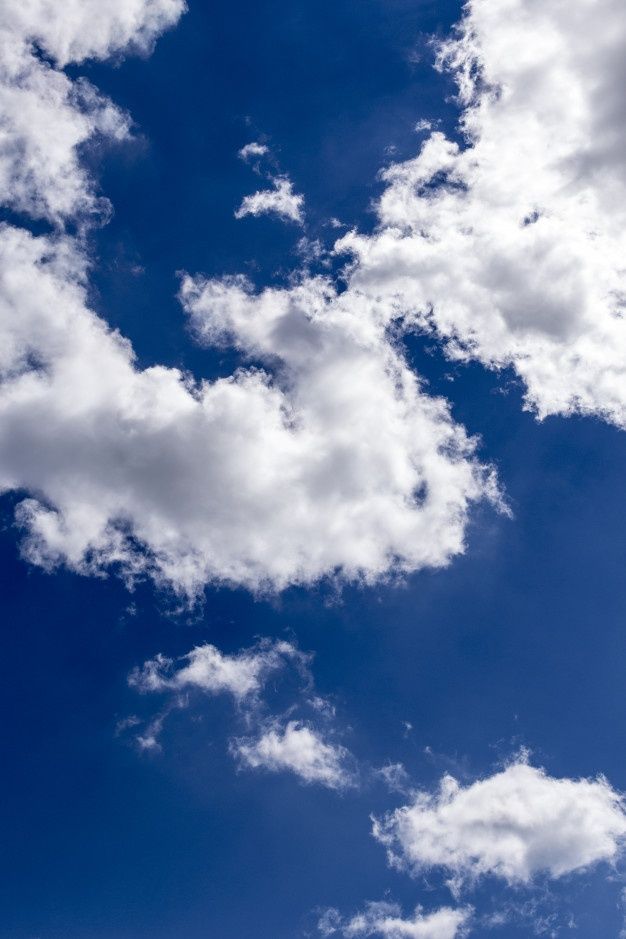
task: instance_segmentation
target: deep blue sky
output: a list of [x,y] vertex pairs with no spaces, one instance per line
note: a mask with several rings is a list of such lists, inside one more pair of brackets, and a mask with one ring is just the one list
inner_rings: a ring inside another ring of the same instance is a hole
[[[415,575],[404,586],[344,591],[339,600],[328,590],[293,590],[273,600],[256,600],[244,593],[208,590],[204,610],[189,616],[169,615],[167,600],[145,585],[131,596],[120,582],[36,571],[19,560],[9,497],[2,500],[2,721],[0,939],[290,939],[313,931],[316,909],[332,905],[348,912],[389,891],[408,908],[450,899],[435,878],[430,889],[386,868],[384,852],[370,837],[369,814],[398,804],[381,786],[343,795],[300,785],[293,777],[236,772],[225,746],[234,721],[227,704],[213,699],[172,718],[164,734],[162,755],[143,756],[115,732],[116,721],[155,702],[139,702],[125,682],[131,668],[159,651],[174,656],[207,639],[228,651],[291,629],[302,648],[315,652],[314,675],[320,692],[334,697],[350,749],[365,763],[402,760],[417,783],[430,786],[447,769],[471,779],[525,744],[553,775],[585,776],[603,772],[618,789],[626,789],[624,608],[626,603],[624,504],[625,436],[591,419],[537,421],[522,410],[520,390],[506,379],[473,367],[451,370],[427,344],[412,339],[409,353],[435,389],[450,398],[455,417],[483,438],[482,455],[497,466],[515,515],[512,521],[485,509],[474,516],[466,555],[441,572]],[[134,115],[139,142],[96,157],[102,187],[116,209],[111,223],[95,234],[94,302],[103,315],[131,338],[142,362],[176,363],[209,377],[232,364],[191,344],[175,294],[179,269],[217,274],[247,271],[259,285],[283,277],[298,263],[293,250],[300,232],[268,219],[234,221],[233,210],[258,181],[235,154],[248,141],[263,134],[307,201],[309,236],[330,240],[329,217],[368,228],[381,165],[416,151],[415,122],[424,117],[454,126],[449,83],[432,70],[425,34],[445,32],[459,15],[458,3],[411,0],[297,0],[259,3],[191,0],[189,12],[148,59],[78,69]],[[617,935],[621,920],[614,887],[594,873],[554,889],[577,914],[579,939]],[[525,936],[527,927],[489,932],[489,936]]]

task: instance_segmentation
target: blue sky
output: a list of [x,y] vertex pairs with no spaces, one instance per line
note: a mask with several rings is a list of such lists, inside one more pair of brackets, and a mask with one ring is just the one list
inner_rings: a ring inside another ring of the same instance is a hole
[[[455,98],[462,65],[434,68],[438,45],[453,35],[470,56],[470,33],[451,32],[464,15],[460,4],[397,0],[261,3],[192,0],[180,18],[176,0],[116,0],[101,22],[87,1],[49,18],[40,0],[0,15],[3,108],[16,145],[0,152],[3,219],[0,399],[1,564],[3,591],[0,939],[224,939],[338,936],[428,937],[619,936],[623,925],[626,762],[622,745],[626,536],[623,521],[626,408],[623,328],[618,312],[626,189],[618,97],[626,18],[612,0],[581,4],[580,20],[564,24],[556,2],[477,0],[464,13],[478,43],[481,75],[469,99]],[[84,77],[132,119],[132,132],[97,117],[98,104],[62,91],[32,118],[45,142],[43,157],[20,122],[20,93],[43,97],[61,73],[79,89]],[[234,218],[243,198],[285,177],[304,198],[301,223],[269,211]],[[476,800],[438,815],[438,786],[447,773]],[[222,378],[227,391],[209,402],[213,423],[188,427],[190,404]],[[213,648],[218,671],[183,677],[190,650]],[[133,345],[134,361],[94,327],[89,308]],[[61,144],[63,123],[85,119],[96,122],[76,144]],[[242,690],[242,649],[260,670],[258,688]],[[107,224],[93,223],[92,191],[111,201]],[[359,232],[351,256],[331,249],[350,230]],[[421,827],[415,839],[392,813],[406,809]],[[253,140],[268,150],[256,160],[237,156]],[[388,820],[389,844],[372,832],[372,817]],[[23,79],[11,71],[9,49],[20,50]],[[53,168],[57,144],[69,147],[57,179]],[[598,57],[580,52],[592,33]],[[283,424],[272,423],[275,391]],[[232,389],[251,395],[240,408]],[[597,24],[614,21],[610,39]]]

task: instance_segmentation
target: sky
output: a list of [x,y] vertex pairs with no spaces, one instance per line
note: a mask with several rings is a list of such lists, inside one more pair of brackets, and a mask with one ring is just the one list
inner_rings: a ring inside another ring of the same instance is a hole
[[557,0],[333,0],[251,3],[193,0],[91,0],[26,0],[0,9],[0,516],[2,654],[0,939],[354,939],[431,939],[626,936],[626,779],[623,621],[626,598],[623,476],[626,465],[626,207],[625,12],[618,0],[579,0],[574,10]]

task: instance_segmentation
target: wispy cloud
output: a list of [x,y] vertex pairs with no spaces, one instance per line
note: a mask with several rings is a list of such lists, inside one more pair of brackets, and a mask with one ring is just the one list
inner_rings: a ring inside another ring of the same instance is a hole
[[[229,744],[230,752],[242,768],[292,773],[305,783],[317,783],[332,789],[344,789],[356,784],[356,763],[347,749],[336,740],[335,713],[332,704],[315,692],[310,668],[311,656],[301,652],[291,641],[262,639],[256,645],[233,654],[225,654],[211,644],[200,645],[176,661],[159,654],[129,675],[129,685],[141,693],[166,695],[166,705],[138,731],[138,720],[135,716],[126,723],[141,750],[161,750],[160,738],[167,716],[176,708],[191,708],[195,704],[186,693],[215,695],[226,694],[232,698],[246,733],[233,738]],[[285,705],[276,713],[270,704],[266,688],[269,679],[286,678],[292,672],[297,682]]]
[[252,159],[257,159],[269,154],[269,147],[264,143],[257,141],[252,141],[245,145],[238,151],[238,155],[242,160],[246,162]]

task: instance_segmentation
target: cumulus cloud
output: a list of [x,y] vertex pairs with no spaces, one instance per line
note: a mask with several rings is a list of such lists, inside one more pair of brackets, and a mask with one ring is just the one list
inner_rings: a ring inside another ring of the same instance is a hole
[[4,3],[0,19],[0,25],[28,42],[34,42],[61,67],[73,62],[78,63],[90,58],[106,59],[117,53],[129,51],[145,53],[150,52],[157,37],[176,23],[186,6],[184,0],[107,0],[106,4],[98,0],[66,0],[61,4],[51,0],[22,0],[22,3]]
[[93,181],[80,163],[79,148],[96,139],[123,140],[129,136],[129,118],[85,81],[73,81],[34,55],[26,43],[21,43],[7,30],[0,30],[0,201],[11,209],[61,225],[67,218],[103,219],[109,210],[108,201],[97,196]]
[[557,779],[521,760],[491,776],[463,788],[452,776],[444,776],[438,793],[417,792],[412,802],[374,821],[374,836],[387,847],[391,863],[417,874],[438,867],[446,868],[456,886],[489,874],[503,879],[510,884],[528,884],[539,873],[555,878],[618,858],[626,837],[626,814],[622,797],[603,779]]
[[[46,0],[25,0],[20,3],[4,3],[0,12],[0,201],[15,210],[59,224],[69,217],[101,218],[108,211],[108,202],[97,197],[93,182],[80,163],[79,149],[89,142],[101,139],[121,140],[129,135],[130,119],[86,81],[70,79],[59,67],[88,58],[104,58],[123,51],[147,51],[158,34],[177,20],[184,8],[182,0],[120,0],[104,4],[96,0],[70,0],[61,4]],[[52,62],[42,60],[37,50],[42,51]]]
[[257,216],[264,214],[272,214],[289,221],[301,224],[303,220],[303,213],[304,197],[294,192],[293,184],[287,176],[282,175],[272,179],[272,188],[258,191],[245,197],[235,213],[235,218],[240,219],[250,215]]
[[616,0],[582,0],[566,12],[560,0],[469,0],[458,33],[439,47],[438,67],[452,72],[460,87],[462,147],[439,132],[430,133],[417,158],[390,167],[384,174],[386,188],[378,204],[379,227],[372,237],[349,233],[336,248],[353,254],[351,286],[399,307],[407,318],[442,337],[451,357],[475,359],[494,369],[512,365],[525,384],[528,405],[542,417],[551,414],[596,414],[621,427],[626,426],[626,175],[626,109],[623,91],[626,80],[626,6]]
[[[456,37],[441,47],[440,64],[456,73],[464,106],[465,148],[432,132],[417,159],[389,168],[379,208],[380,228],[371,236],[347,235],[335,248],[354,254],[343,291],[328,278],[303,277],[294,286],[257,292],[242,278],[209,281],[185,277],[180,297],[201,342],[230,345],[255,364],[215,382],[196,382],[173,368],[138,369],[131,346],[90,311],[86,301],[87,260],[76,243],[4,226],[0,234],[0,366],[0,488],[27,491],[16,516],[26,532],[24,552],[35,563],[90,572],[119,568],[128,579],[146,574],[192,597],[211,581],[274,590],[331,576],[368,582],[397,573],[444,565],[462,550],[470,505],[485,496],[498,500],[494,479],[475,459],[475,444],[451,418],[445,402],[427,395],[393,336],[417,323],[444,336],[449,354],[517,368],[539,413],[595,412],[623,424],[624,380],[623,257],[622,97],[617,94],[626,13],[601,0],[603,15],[587,0],[565,19],[556,0],[473,0]],[[34,42],[58,65],[150,46],[157,33],[181,15],[182,3],[171,0],[66,4],[47,18],[44,0],[3,8],[0,24],[7,52],[0,92],[6,105],[0,145],[0,197],[11,206],[56,221],[102,210],[78,158],[77,149],[96,134],[124,137],[129,120],[87,85],[74,82],[33,53]],[[277,177],[274,188],[246,197],[239,214],[277,209],[297,221],[302,206],[287,177]]]
[[471,910],[443,907],[431,913],[425,913],[421,907],[417,907],[412,918],[404,918],[398,905],[386,902],[373,902],[368,904],[365,911],[348,920],[343,920],[336,910],[327,910],[320,920],[318,926],[320,933],[325,937],[338,934],[351,939],[358,937],[382,937],[382,939],[456,939],[467,934],[466,928],[471,916]]
[[[446,403],[426,394],[392,336],[396,312],[355,289],[340,294],[330,280],[303,275],[298,285],[256,293],[243,278],[209,281],[185,277],[180,296],[197,338],[203,343],[230,344],[254,364],[215,382],[195,381],[174,368],[138,369],[131,345],[90,310],[86,299],[89,261],[80,243],[61,234],[36,236],[7,224],[0,231],[0,491],[23,490],[16,517],[25,534],[23,555],[50,570],[60,563],[85,574],[117,569],[129,581],[147,575],[192,599],[213,582],[276,590],[291,584],[311,584],[326,576],[366,582],[423,568],[443,566],[462,550],[470,505],[484,497],[499,500],[493,476],[475,457],[475,444],[451,418]],[[6,105],[0,145],[0,198],[13,207],[57,223],[101,213],[103,206],[78,158],[79,148],[96,134],[119,138],[128,134],[129,120],[87,84],[70,80],[57,66],[150,46],[158,32],[174,22],[184,7],[178,0],[137,0],[107,4],[71,2],[51,12],[44,0],[34,0],[1,12],[0,29],[8,50],[0,92]],[[297,220],[302,204],[286,176],[275,179],[273,208]],[[262,193],[243,201],[242,213],[270,207]],[[55,65],[38,57],[41,48]]]
[[243,765],[253,769],[263,769],[273,772],[291,771],[306,783],[317,783],[332,789],[344,789],[354,784],[354,775],[349,766],[349,752],[342,746],[325,740],[319,731],[299,721],[291,720],[283,726],[277,723],[265,728],[257,738],[240,738],[231,742],[231,751]]
[[[237,584],[255,590],[313,583],[326,576],[366,582],[426,567],[442,566],[463,549],[469,506],[485,496],[498,500],[493,477],[475,458],[475,444],[451,418],[446,403],[426,394],[391,335],[394,318],[388,307],[354,291],[343,297],[330,281],[303,276],[297,286],[255,293],[244,279],[213,281],[184,278],[180,296],[196,335],[202,343],[230,343],[254,364],[216,382],[196,381],[177,370],[158,366],[139,370],[130,343],[94,315],[86,300],[89,261],[80,242],[61,234],[36,237],[13,225],[0,228],[0,491],[25,491],[15,517],[25,533],[23,555],[50,570],[59,563],[86,574],[118,570],[129,581],[144,575],[194,599],[207,583]],[[104,207],[78,157],[79,149],[97,134],[119,139],[129,133],[129,119],[87,84],[70,80],[60,69],[64,64],[150,48],[157,34],[179,18],[182,0],[116,0],[104,7],[95,0],[53,6],[45,0],[27,0],[0,13],[0,40],[7,46],[0,91],[5,106],[0,138],[0,200],[18,210],[62,224],[100,215]],[[241,212],[278,211],[297,221],[303,204],[286,177],[277,177],[272,190],[249,197]]]
[[232,655],[223,653],[216,647],[209,643],[198,646],[179,660],[179,664],[161,654],[146,662],[141,668],[134,670],[129,679],[129,683],[141,692],[182,691],[195,688],[210,694],[230,693],[237,702],[251,699],[257,696],[269,675],[285,667],[291,661],[305,669],[308,658],[289,642],[262,640],[255,646]]
[[242,281],[219,282],[185,279],[180,294],[201,342],[230,342],[268,368],[243,368],[228,378],[196,383],[175,369],[160,367],[137,369],[131,345],[91,312],[86,302],[86,259],[70,238],[38,236],[5,224],[0,234],[0,490],[25,490],[32,495],[18,505],[17,518],[25,532],[24,555],[47,569],[61,563],[86,574],[116,568],[129,578],[147,574],[191,597],[209,581],[276,589],[337,574],[347,579],[371,581],[393,573],[444,565],[462,549],[469,504],[485,495],[495,497],[493,478],[474,458],[474,443],[451,418],[446,403],[424,393],[370,303],[347,307],[328,285],[313,279],[292,290],[266,290],[257,295]]

